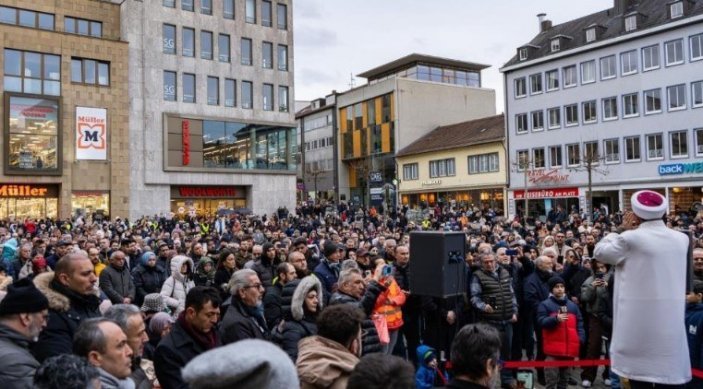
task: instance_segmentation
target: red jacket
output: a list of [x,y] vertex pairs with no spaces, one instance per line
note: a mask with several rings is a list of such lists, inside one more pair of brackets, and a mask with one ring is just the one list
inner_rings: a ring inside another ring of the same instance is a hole
[[[580,312],[577,306],[568,299],[558,300],[552,296],[541,303],[538,308],[538,321],[542,329],[544,354],[550,356],[575,358],[579,356],[579,351],[580,345],[585,339],[585,333],[583,327],[583,320]],[[557,314],[564,305],[567,309],[567,319],[564,323],[557,320]]]

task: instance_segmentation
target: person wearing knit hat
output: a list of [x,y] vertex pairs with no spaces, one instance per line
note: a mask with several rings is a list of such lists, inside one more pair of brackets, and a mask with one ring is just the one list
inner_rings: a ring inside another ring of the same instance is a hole
[[326,301],[336,289],[340,270],[340,262],[344,248],[331,240],[326,240],[323,246],[323,254],[324,256],[314,270],[314,274],[319,278],[322,284],[324,292],[324,301]]
[[47,299],[34,285],[29,279],[23,279],[8,286],[7,294],[0,304],[0,383],[9,384],[9,388],[32,388],[32,381],[35,371],[39,367],[39,363],[29,351],[30,343],[35,342],[47,322],[49,303]]
[[666,227],[662,219],[670,200],[655,191],[643,190],[634,193],[631,198],[632,211],[627,211],[623,214],[622,233],[609,233],[594,247],[594,255],[599,261],[615,267],[614,280],[616,287],[613,296],[614,309],[612,342],[610,350],[611,370],[618,375],[629,380],[633,388],[670,385],[683,387],[692,378],[685,323],[686,285],[689,240],[687,236]]
[[299,387],[298,378],[294,364],[288,356],[278,347],[272,343],[266,341],[251,339],[247,339],[222,347],[211,350],[198,356],[189,362],[182,371],[183,378],[192,388],[209,389],[221,389],[232,388],[247,389],[270,388],[288,388]]

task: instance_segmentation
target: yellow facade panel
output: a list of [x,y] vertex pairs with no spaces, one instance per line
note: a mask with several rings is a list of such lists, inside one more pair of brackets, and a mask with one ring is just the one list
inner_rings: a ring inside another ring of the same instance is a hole
[[381,126],[381,133],[382,139],[381,137],[382,145],[382,152],[385,153],[391,152],[391,134],[390,123],[383,123]]
[[359,131],[354,131],[353,134],[353,156],[356,157],[360,157],[361,155],[361,132]]
[[363,103],[362,106],[362,128],[364,128],[368,127],[368,113],[367,104]]
[[341,109],[339,110],[340,120],[339,124],[340,132],[344,134],[347,130],[346,109]]
[[382,121],[382,99],[381,97],[377,97],[376,99],[375,97],[375,109],[376,123],[381,123]]

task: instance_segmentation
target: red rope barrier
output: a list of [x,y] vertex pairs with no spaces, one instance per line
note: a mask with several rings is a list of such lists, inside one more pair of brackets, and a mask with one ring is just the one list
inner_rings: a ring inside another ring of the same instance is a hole
[[[562,360],[540,361],[504,361],[504,368],[546,368],[569,367],[586,367],[610,365],[610,360],[606,359],[600,359],[596,360]],[[692,369],[692,374],[694,377],[703,379],[703,370],[696,369]]]

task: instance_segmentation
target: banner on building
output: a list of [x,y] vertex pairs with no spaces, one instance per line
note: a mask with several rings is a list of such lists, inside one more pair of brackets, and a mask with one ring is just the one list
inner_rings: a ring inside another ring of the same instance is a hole
[[76,107],[76,160],[107,160],[107,110],[102,108]]

